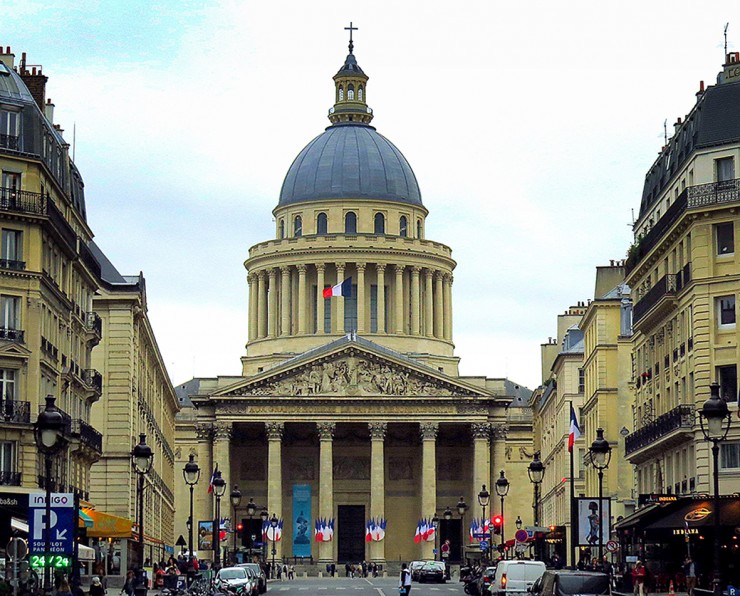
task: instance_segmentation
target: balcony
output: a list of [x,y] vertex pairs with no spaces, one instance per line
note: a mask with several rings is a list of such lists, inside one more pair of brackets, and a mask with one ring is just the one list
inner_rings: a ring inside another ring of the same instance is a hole
[[18,472],[0,471],[0,486],[21,486],[22,474]]
[[45,206],[46,202],[42,194],[33,192],[8,188],[0,188],[0,210],[30,213],[43,216],[46,212]]
[[21,343],[25,343],[24,332],[23,330],[14,329],[5,327],[0,327],[0,340],[4,340],[16,342]]
[[85,326],[87,331],[91,336],[92,341],[96,344],[102,339],[102,319],[96,312],[88,312],[85,316]]
[[88,423],[80,419],[76,419],[72,421],[72,435],[80,438],[81,443],[90,447],[98,453],[102,453],[103,435]]
[[26,266],[25,261],[14,260],[10,259],[0,259],[0,268],[12,270],[17,271],[21,271],[25,270]]
[[658,318],[673,309],[675,305],[675,298],[677,291],[677,283],[678,275],[673,274],[669,274],[662,277],[639,301],[635,303],[633,310],[633,325],[636,330],[639,326],[638,323],[646,324],[651,320]]
[[102,374],[94,369],[86,369],[82,371],[82,378],[85,384],[100,396],[102,393]]
[[[685,434],[693,432],[694,422],[694,405],[683,404],[658,417],[654,420],[641,428],[630,434],[625,439],[625,455],[629,456],[649,446],[645,451],[652,451],[656,448],[663,449],[671,444],[681,442]],[[635,459],[630,458],[631,463],[641,463],[642,457]]]
[[19,136],[15,135],[0,134],[0,148],[8,149],[16,151],[19,149]]
[[30,424],[30,402],[24,401],[6,399],[4,400],[0,399],[0,417],[5,423],[24,424]]

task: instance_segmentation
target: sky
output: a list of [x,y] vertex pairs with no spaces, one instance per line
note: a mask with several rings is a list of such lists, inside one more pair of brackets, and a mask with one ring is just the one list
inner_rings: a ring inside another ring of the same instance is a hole
[[355,57],[369,78],[366,98],[374,113],[373,125],[402,151],[415,171],[427,209],[426,238],[449,245],[457,262],[453,285],[454,339],[462,375],[505,377],[531,388],[541,384],[540,345],[556,334],[556,316],[570,305],[593,298],[595,267],[626,256],[646,174],[662,147],[664,130],[691,110],[701,80],[712,85],[723,61],[723,30],[727,21],[730,52],[740,45],[738,2],[579,1],[417,0],[327,2],[323,0],[222,1],[4,0],[0,45],[27,52],[29,64],[43,64],[48,96],[56,106],[55,120],[65,131],[85,181],[88,219],[100,247],[123,275],[145,273],[150,320],[174,385],[195,376],[239,375],[247,337],[248,288],[243,264],[251,245],[275,237],[272,215],[285,174],[298,152],[329,124],[326,115],[334,100],[332,79],[347,54],[347,25],[354,22]]

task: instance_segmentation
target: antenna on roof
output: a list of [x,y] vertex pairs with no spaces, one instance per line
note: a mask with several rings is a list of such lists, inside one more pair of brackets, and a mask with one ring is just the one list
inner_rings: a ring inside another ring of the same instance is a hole
[[627,225],[632,227],[634,228],[635,223],[634,208],[631,208],[631,213],[632,223]]
[[724,53],[723,60],[726,60],[727,56],[727,33],[729,25],[729,22],[725,24],[724,31]]
[[667,119],[665,119],[664,122],[664,145],[667,145],[668,141],[667,130]]

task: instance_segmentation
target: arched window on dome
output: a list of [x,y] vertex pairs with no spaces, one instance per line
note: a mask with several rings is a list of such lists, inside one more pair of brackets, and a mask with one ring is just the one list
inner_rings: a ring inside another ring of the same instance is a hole
[[318,213],[317,220],[317,235],[327,235],[327,217],[326,213]]
[[294,237],[301,237],[302,235],[302,219],[300,215],[299,215],[294,218]]
[[363,88],[364,87],[360,86],[358,88],[358,99],[361,101],[363,101]]
[[355,91],[354,90],[354,86],[351,82],[348,86],[347,97],[350,101],[354,100]]
[[352,212],[348,212],[345,216],[345,234],[357,234],[357,218],[356,213]]
[[418,221],[417,219],[416,234],[418,239],[422,239],[422,223],[420,219]]
[[401,216],[399,225],[400,231],[400,236],[403,237],[407,237],[408,235],[408,222],[406,216]]
[[344,90],[342,86],[339,86],[338,93],[338,99],[339,101],[343,101],[344,99]]
[[385,234],[385,219],[383,213],[376,213],[374,219],[374,234]]
[[284,240],[285,236],[285,222],[282,218],[279,223],[279,238]]

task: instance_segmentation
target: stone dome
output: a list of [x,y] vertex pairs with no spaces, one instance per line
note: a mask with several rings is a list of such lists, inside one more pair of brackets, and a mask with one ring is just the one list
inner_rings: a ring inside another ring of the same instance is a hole
[[327,128],[325,132],[314,139],[299,153],[287,173],[280,194],[279,207],[310,201],[329,199],[381,199],[422,206],[421,195],[417,180],[408,162],[401,152],[387,139],[370,126],[354,123],[338,123]]

